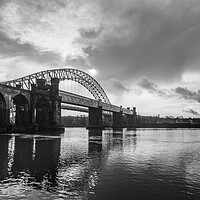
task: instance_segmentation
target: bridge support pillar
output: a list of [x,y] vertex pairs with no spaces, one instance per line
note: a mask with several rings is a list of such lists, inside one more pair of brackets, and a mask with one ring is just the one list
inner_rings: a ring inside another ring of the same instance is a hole
[[31,87],[31,94],[30,109],[30,121],[31,127],[37,126],[36,125],[36,104],[37,100],[36,93],[36,84],[32,84]]
[[61,124],[61,98],[58,93],[59,89],[59,79],[57,78],[52,78],[51,81],[51,117],[50,122],[52,131],[53,130],[57,130],[62,129],[64,130],[63,126]]
[[132,114],[131,115],[127,115],[127,119],[126,124],[127,124],[127,128],[136,128],[136,119],[137,115],[136,111],[136,107],[133,107]]
[[112,115],[110,112],[109,114],[103,115],[103,123],[105,127],[111,127],[112,125]]
[[123,113],[122,109],[121,111],[122,107],[120,107],[120,112],[113,112],[113,121],[112,128],[115,129],[123,129],[124,125],[123,124]]
[[6,129],[10,128],[9,127],[10,121],[9,120],[10,110],[5,108],[6,109],[0,109],[0,133],[6,131]]
[[98,106],[98,108],[89,107],[89,119],[88,126],[85,128],[90,129],[104,129],[103,125],[102,124],[102,106]]
[[32,86],[31,95],[31,122],[32,126],[35,131],[39,130],[40,131],[55,131],[64,132],[64,128],[61,124],[61,98],[59,95],[59,79],[57,78],[52,78],[51,81],[51,85],[47,85],[45,84],[45,80],[41,79],[37,79],[37,85],[33,84]]

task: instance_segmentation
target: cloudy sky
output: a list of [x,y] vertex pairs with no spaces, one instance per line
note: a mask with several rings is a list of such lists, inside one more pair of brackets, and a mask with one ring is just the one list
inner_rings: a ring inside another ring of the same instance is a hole
[[75,67],[91,74],[102,85],[113,104],[133,107],[136,106],[139,113],[143,115],[156,115],[189,116],[193,117],[199,116],[200,110],[200,37],[200,0],[19,0],[0,0],[0,81],[13,79],[46,69],[55,68]]

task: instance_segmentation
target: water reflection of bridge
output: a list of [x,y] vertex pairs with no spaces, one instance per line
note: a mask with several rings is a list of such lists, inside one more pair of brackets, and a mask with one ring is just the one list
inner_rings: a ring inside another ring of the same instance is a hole
[[[89,136],[85,138],[85,142],[79,146],[74,145],[74,140],[67,139],[66,144],[64,138],[57,136],[34,136],[28,135],[0,136],[0,180],[10,180],[14,178],[19,181],[24,185],[38,189],[53,190],[63,191],[63,187],[67,191],[73,192],[75,190],[81,191],[86,190],[88,194],[95,188],[99,177],[99,174],[107,160],[109,155],[109,151],[115,148],[121,150],[123,149],[124,142],[122,133],[109,133],[102,135],[102,131],[98,131],[99,134],[90,131]],[[68,148],[65,151],[64,148]]]
[[[132,110],[129,108],[125,108],[111,104],[104,90],[96,80],[86,73],[82,71],[74,69],[70,69],[60,69],[44,71],[11,81],[4,82],[0,84],[0,132],[10,131],[35,130],[47,131],[52,130],[63,130],[61,123],[61,109],[67,109],[80,111],[89,113],[88,127],[89,129],[93,128],[102,129],[104,128],[103,123],[102,116],[105,112],[109,112],[112,117],[112,124],[109,125],[114,128],[135,127],[136,115],[135,106]],[[92,94],[94,99],[65,91],[59,90],[59,83],[64,80],[70,80],[76,82],[84,87]]]

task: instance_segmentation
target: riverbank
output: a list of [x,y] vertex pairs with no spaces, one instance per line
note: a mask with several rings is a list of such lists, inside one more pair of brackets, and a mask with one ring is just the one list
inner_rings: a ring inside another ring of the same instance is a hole
[[137,123],[136,128],[200,128],[200,124],[196,124],[184,123],[171,123],[155,124],[148,124],[142,123],[144,124],[138,124]]

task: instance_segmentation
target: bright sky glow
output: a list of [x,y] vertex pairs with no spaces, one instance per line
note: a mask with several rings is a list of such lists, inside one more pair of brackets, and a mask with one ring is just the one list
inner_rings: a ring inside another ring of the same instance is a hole
[[98,74],[98,73],[96,69],[89,69],[88,71],[91,76],[96,77],[94,76]]

